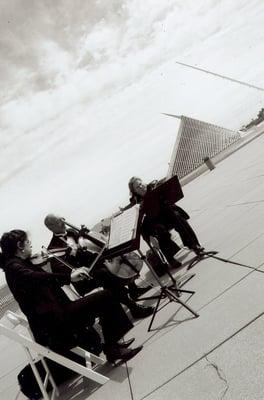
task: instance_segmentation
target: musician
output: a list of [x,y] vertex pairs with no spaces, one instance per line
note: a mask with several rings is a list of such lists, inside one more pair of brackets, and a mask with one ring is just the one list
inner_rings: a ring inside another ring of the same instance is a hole
[[29,324],[36,341],[41,344],[61,353],[78,345],[78,335],[88,327],[93,325],[98,316],[104,338],[104,351],[109,362],[113,362],[117,360],[125,361],[132,358],[141,350],[142,346],[132,349],[127,348],[133,340],[121,344],[117,343],[133,326],[121,306],[108,291],[103,290],[72,302],[60,287],[66,284],[84,279],[88,275],[85,267],[79,268],[72,271],[68,270],[63,272],[51,273],[37,269],[30,259],[32,251],[31,243],[26,232],[22,230],[13,230],[3,234],[0,241],[5,263],[4,269],[8,286],[21,309],[28,319]]
[[[154,218],[147,216],[143,219],[142,230],[143,237],[148,241],[150,236],[154,236],[158,239],[160,248],[170,264],[174,264],[174,255],[181,249],[172,239],[169,230],[174,229],[178,232],[184,245],[195,252],[196,254],[200,254],[204,249],[200,244],[194,231],[188,222],[189,216],[183,209],[176,205],[170,206],[165,204],[161,206],[162,210],[159,216]],[[153,189],[158,182],[152,183],[148,185],[142,182],[140,178],[136,177],[132,177],[128,183],[130,194],[130,206],[141,203],[145,195],[148,191]]]
[[[109,290],[117,300],[128,307],[133,318],[144,318],[152,314],[154,311],[153,307],[141,305],[135,302],[133,298],[129,294],[128,290],[120,279],[109,271],[105,265],[108,261],[103,262],[105,263],[99,262],[98,264],[94,269],[92,275],[92,279],[74,283],[74,286],[78,293],[83,296],[95,288],[102,287]],[[67,246],[69,250],[63,258],[65,260],[75,267],[79,267],[83,265],[87,266],[91,265],[97,255],[97,254],[79,246],[80,235],[75,231],[71,229],[66,229],[64,220],[52,214],[48,214],[45,218],[44,222],[46,226],[53,234],[53,236],[48,246],[48,250]],[[53,272],[64,271],[66,267],[63,264],[56,260],[51,260],[51,264]]]

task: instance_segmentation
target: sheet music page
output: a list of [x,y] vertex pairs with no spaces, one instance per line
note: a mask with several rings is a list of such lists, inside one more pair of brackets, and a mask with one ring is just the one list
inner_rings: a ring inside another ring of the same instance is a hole
[[109,249],[134,239],[135,238],[137,225],[139,214],[139,206],[138,204],[125,211],[119,215],[111,218],[110,236],[108,246]]

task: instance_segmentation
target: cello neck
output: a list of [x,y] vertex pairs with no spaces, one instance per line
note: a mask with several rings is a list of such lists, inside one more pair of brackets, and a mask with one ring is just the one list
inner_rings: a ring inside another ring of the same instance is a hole
[[96,245],[100,247],[100,248],[105,247],[106,239],[103,235],[96,233],[98,232],[93,232],[87,228],[83,226],[80,228],[79,228],[65,220],[64,218],[63,221],[67,226],[68,226],[80,234],[85,238],[86,238]]

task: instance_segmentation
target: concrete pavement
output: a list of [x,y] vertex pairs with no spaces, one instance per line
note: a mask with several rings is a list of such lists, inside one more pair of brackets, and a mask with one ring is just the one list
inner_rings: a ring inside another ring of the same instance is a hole
[[[150,318],[138,321],[128,337],[136,336],[136,344],[144,343],[144,349],[133,359],[126,364],[116,368],[106,365],[101,368],[111,379],[106,385],[100,387],[78,378],[64,392],[61,399],[118,400],[165,400],[169,399],[190,400],[263,400],[264,336],[264,223],[264,136],[260,136],[218,164],[214,171],[208,171],[183,187],[185,198],[179,203],[191,216],[191,223],[197,232],[201,242],[208,250],[219,250],[218,256],[243,265],[237,265],[210,258],[202,260],[187,272],[195,272],[195,277],[186,284],[186,288],[194,289],[196,293],[188,300],[188,294],[180,297],[201,314],[198,318],[193,318],[189,312],[175,303],[171,303],[158,312],[151,332],[146,332]],[[17,388],[15,377],[23,358],[21,350],[1,338],[0,399],[13,400]],[[186,265],[175,276],[184,274],[193,254],[183,248],[179,256]],[[18,399],[24,399],[21,394]]]

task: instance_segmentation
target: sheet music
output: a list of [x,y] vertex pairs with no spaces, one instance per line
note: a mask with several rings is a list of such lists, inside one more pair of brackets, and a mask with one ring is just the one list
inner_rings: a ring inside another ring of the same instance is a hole
[[123,243],[133,240],[135,237],[139,214],[139,206],[138,204],[123,212],[119,216],[112,217],[111,221],[110,234],[108,245],[108,250]]

